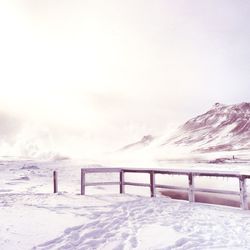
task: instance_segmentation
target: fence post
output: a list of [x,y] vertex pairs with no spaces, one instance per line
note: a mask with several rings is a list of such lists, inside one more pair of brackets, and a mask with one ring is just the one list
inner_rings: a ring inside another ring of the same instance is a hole
[[188,194],[189,202],[193,202],[195,201],[194,188],[194,177],[192,173],[189,173],[188,175],[189,187]]
[[126,193],[125,192],[124,177],[124,172],[122,169],[120,172],[120,194]]
[[248,210],[248,206],[247,193],[246,183],[246,179],[243,175],[239,176],[239,180],[240,196],[240,204],[242,209],[247,210]]
[[81,169],[81,195],[85,195],[85,173],[83,169]]
[[151,197],[155,197],[156,196],[155,191],[155,175],[154,171],[151,171],[150,174],[150,185]]
[[57,177],[57,171],[53,171],[53,185],[54,193],[57,193],[58,191],[58,177],[57,179],[58,175]]

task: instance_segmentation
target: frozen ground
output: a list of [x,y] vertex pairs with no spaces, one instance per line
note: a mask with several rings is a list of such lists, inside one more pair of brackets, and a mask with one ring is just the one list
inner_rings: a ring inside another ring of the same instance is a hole
[[[80,176],[80,169],[83,165],[79,163],[66,161],[50,162],[15,161],[0,161],[0,216],[1,220],[0,235],[0,250],[47,249],[188,249],[250,249],[250,211],[244,211],[234,208],[196,203],[191,204],[185,201],[172,200],[159,194],[156,198],[147,198],[148,190],[140,191],[141,196],[133,195],[139,193],[138,188],[134,194],[119,195],[117,187],[105,187],[87,188],[87,196],[79,196]],[[59,194],[52,194],[52,172],[56,168],[59,173]],[[94,175],[92,179],[111,178],[107,176]]]

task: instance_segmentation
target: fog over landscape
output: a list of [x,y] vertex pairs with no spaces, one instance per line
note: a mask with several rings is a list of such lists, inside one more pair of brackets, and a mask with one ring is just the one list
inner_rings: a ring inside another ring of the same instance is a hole
[[250,0],[220,0],[125,0],[85,0],[0,0],[0,250],[56,250],[60,249],[77,250],[210,250],[245,250],[250,249],[250,79]]
[[124,2],[114,1],[103,2],[99,1],[24,1],[0,1],[0,29],[1,33],[0,50],[1,54],[0,63],[1,70],[0,81],[0,122],[1,154],[22,154],[19,143],[34,151],[38,148],[42,151],[54,151],[75,156],[84,156],[95,152],[112,151],[137,140],[146,134],[160,135],[175,128],[189,119],[207,111],[215,103],[234,104],[249,101],[250,53],[249,1],[188,1],[128,1]]

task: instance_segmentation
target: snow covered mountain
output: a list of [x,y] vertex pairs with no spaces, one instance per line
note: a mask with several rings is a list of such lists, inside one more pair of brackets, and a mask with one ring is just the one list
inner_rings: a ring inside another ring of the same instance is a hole
[[224,105],[217,102],[209,111],[190,120],[180,127],[175,134],[168,139],[161,145],[171,144],[185,146],[191,146],[196,151],[203,152],[226,151],[250,149],[250,103],[242,103],[235,105]]
[[[204,153],[222,151],[230,151],[250,149],[250,103],[244,103],[246,102],[234,105],[225,105],[217,103],[207,112],[191,119],[181,126],[171,135],[167,137],[162,136],[161,138],[156,139],[152,136],[146,136],[140,141],[124,147],[123,150],[128,149],[146,148],[153,145],[162,148],[170,146],[174,146],[178,148],[190,148],[190,151],[195,152]],[[155,141],[158,140],[158,143]]]
[[190,120],[180,127],[176,133],[163,144],[172,144],[186,146],[191,146],[196,151],[202,152],[225,151],[237,150],[250,149],[250,103],[243,103],[235,105],[224,105],[217,102],[209,111]]

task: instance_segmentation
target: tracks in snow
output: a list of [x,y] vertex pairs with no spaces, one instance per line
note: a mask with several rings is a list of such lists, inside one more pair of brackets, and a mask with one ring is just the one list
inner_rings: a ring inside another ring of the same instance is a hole
[[[204,249],[213,247],[250,249],[250,217],[248,212],[239,212],[236,210],[206,205],[192,204],[184,202],[177,202],[164,198],[145,198],[141,197],[133,201],[124,202],[110,206],[110,210],[104,212],[98,211],[94,212],[90,217],[90,222],[83,225],[66,229],[62,235],[55,239],[34,247],[33,250],[58,249],[78,250],[83,249],[158,249],[176,249],[180,250],[189,249]],[[242,225],[237,225],[240,220]],[[144,243],[151,243],[146,245]]]

